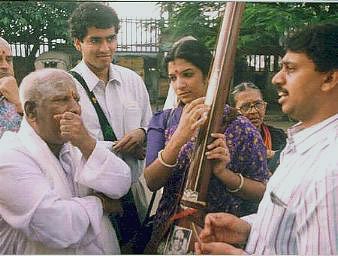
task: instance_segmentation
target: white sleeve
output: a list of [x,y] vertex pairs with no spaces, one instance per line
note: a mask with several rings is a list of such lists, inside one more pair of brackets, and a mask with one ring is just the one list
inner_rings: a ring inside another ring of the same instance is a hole
[[32,240],[39,241],[48,247],[58,249],[77,246],[86,244],[94,240],[101,230],[101,222],[103,214],[100,200],[95,197],[91,196],[80,198],[61,199],[59,195],[54,191],[46,177],[41,171],[39,166],[28,156],[20,152],[7,152],[1,151],[2,160],[0,164],[0,215],[12,228],[20,230],[28,237]]
[[95,148],[87,161],[83,157],[76,170],[75,181],[83,185],[105,194],[114,199],[118,199],[127,193],[131,185],[131,174],[129,166],[122,160],[108,149],[111,148],[111,144],[103,141],[97,141]]
[[142,115],[140,127],[141,128],[145,129],[145,131],[147,131],[148,125],[150,120],[152,116],[152,111],[149,96],[149,94],[142,78],[138,76],[139,88],[139,92],[137,96],[139,99],[139,103],[142,110]]

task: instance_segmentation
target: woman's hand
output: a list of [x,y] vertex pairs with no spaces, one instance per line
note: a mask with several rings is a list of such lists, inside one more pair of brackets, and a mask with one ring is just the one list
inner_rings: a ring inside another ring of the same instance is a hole
[[222,172],[224,172],[226,167],[230,161],[230,155],[229,150],[226,143],[225,136],[224,134],[218,133],[213,133],[212,132],[211,137],[215,138],[215,140],[207,146],[208,151],[206,153],[207,159],[211,159],[215,160],[214,163],[213,172],[215,176],[219,176]]
[[178,127],[175,133],[179,134],[179,135],[184,142],[185,143],[190,139],[195,136],[197,132],[199,127],[200,127],[204,124],[208,117],[208,112],[210,108],[210,107],[204,104],[205,97],[201,97],[201,98],[196,99],[191,102],[184,107]]

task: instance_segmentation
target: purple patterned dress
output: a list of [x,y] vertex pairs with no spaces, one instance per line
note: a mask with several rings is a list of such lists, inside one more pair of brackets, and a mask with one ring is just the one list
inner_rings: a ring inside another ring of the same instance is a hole
[[18,131],[19,129],[22,118],[16,111],[16,106],[4,99],[0,102],[0,138],[1,138],[4,132],[7,131]]
[[[266,160],[266,150],[259,132],[251,123],[248,119],[242,116],[236,116],[228,125],[225,134],[232,161],[228,164],[228,168],[235,172],[239,172],[245,177],[258,181],[267,181],[268,177],[268,172]],[[182,183],[183,173],[188,171],[190,162],[189,156],[192,152],[193,142],[189,141],[182,148],[178,156],[178,165],[172,169],[172,174],[163,188],[163,194],[158,207],[154,221],[154,230],[156,234],[156,228],[162,226],[174,212],[174,206]],[[157,153],[163,148],[177,128],[182,111],[182,106],[172,110],[166,110],[155,113],[151,120],[148,128],[147,141],[147,146],[146,165],[151,164],[157,157]],[[256,212],[258,203],[247,201],[227,191],[225,186],[217,177],[212,176],[209,184],[208,197],[208,212],[226,212],[241,216],[247,215]],[[230,106],[225,106],[224,113],[225,118],[230,112]]]

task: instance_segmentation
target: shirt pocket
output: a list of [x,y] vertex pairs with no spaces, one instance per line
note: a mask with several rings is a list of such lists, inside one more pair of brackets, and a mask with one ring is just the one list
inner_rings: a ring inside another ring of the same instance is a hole
[[97,114],[94,107],[90,105],[89,106],[90,102],[86,105],[82,105],[81,116],[81,117],[86,128],[91,136],[95,137],[95,139],[100,140],[104,140],[101,128]]
[[130,131],[135,129],[140,128],[141,121],[142,117],[142,112],[140,107],[139,106],[138,102],[134,101],[129,101],[124,104],[124,113],[123,117],[124,121],[124,132],[126,133]]

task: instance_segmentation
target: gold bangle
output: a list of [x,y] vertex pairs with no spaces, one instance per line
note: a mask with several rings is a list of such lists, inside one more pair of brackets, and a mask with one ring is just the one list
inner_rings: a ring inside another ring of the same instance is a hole
[[158,159],[162,165],[169,168],[173,168],[173,167],[177,166],[178,162],[177,160],[174,164],[170,164],[166,163],[163,159],[162,154],[164,150],[165,149],[163,149],[159,151],[158,154]]
[[236,173],[240,178],[240,183],[238,187],[239,188],[233,189],[228,189],[227,187],[227,191],[231,193],[235,193],[240,191],[243,187],[244,183],[244,178],[241,173]]

